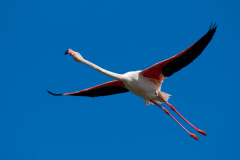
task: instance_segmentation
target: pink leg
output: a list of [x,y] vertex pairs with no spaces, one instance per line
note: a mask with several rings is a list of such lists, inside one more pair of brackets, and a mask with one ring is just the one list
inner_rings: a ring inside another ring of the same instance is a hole
[[189,132],[186,128],[181,125],[169,112],[168,110],[161,106],[157,103],[151,100],[152,103],[156,105],[160,108],[164,110],[166,114],[167,114],[173,118],[187,133],[196,140],[200,141],[199,140],[198,137],[194,134]]
[[168,104],[170,108],[174,111],[183,119],[191,126],[200,133],[206,136],[207,134],[203,131],[197,128],[193,125],[180,114],[173,106],[174,105],[169,104],[171,103],[166,102],[167,106]]

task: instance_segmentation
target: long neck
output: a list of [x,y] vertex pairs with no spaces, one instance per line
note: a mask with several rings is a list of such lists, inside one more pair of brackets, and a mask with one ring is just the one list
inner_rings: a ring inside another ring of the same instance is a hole
[[84,59],[81,61],[81,62],[87,65],[100,72],[108,76],[121,81],[123,80],[123,75],[121,74],[114,73],[106,70],[88,61]]

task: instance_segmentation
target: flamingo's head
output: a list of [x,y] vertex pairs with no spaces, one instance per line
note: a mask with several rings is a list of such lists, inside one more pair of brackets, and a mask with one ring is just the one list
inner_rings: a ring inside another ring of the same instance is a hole
[[76,52],[71,49],[68,49],[65,53],[65,55],[69,54],[70,55],[73,57],[75,61],[82,63],[83,59],[84,60],[80,53]]

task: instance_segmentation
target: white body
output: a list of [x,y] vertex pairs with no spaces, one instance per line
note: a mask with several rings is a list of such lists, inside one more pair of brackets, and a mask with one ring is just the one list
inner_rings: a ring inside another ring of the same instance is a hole
[[156,95],[158,95],[158,91],[159,91],[156,85],[150,79],[145,77],[141,74],[140,75],[140,71],[131,71],[133,72],[128,72],[122,75],[124,76],[124,80],[122,80],[126,88],[133,93],[138,96],[141,97],[146,100],[157,100],[160,98]]

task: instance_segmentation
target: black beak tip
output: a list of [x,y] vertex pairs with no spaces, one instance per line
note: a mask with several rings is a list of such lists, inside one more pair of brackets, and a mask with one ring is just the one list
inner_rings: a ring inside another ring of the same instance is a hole
[[67,55],[69,50],[67,50],[64,55]]

